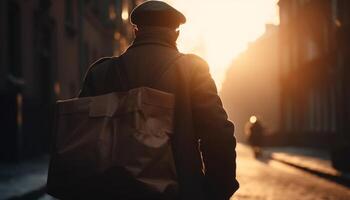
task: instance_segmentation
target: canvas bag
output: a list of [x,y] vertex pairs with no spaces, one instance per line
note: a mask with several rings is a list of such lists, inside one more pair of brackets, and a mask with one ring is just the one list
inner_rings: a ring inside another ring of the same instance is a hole
[[131,196],[128,190],[135,191],[140,188],[139,195],[152,192],[162,194],[173,192],[177,190],[177,179],[170,139],[173,129],[174,95],[148,87],[141,87],[121,92],[114,92],[98,96],[78,98],[60,101],[56,103],[55,128],[53,150],[49,169],[47,185],[48,193],[59,198],[72,197],[72,195],[78,197],[83,193],[88,196],[92,191],[103,191],[107,193],[113,192],[117,196]]

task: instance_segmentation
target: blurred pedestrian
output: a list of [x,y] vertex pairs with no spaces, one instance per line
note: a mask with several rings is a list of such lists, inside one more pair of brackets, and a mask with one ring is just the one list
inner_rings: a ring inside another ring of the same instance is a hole
[[253,151],[254,157],[257,158],[261,156],[262,156],[262,152],[261,148],[262,144],[262,140],[264,129],[259,119],[255,116],[251,116],[248,123],[248,128],[246,131],[246,132],[248,136],[248,142],[250,145]]
[[[227,119],[227,115],[224,110],[214,82],[209,72],[209,66],[203,59],[195,55],[182,54],[177,50],[176,41],[179,35],[178,27],[186,22],[185,16],[173,7],[161,1],[147,1],[134,9],[131,14],[131,21],[135,26],[135,39],[132,44],[121,56],[126,66],[123,74],[129,82],[131,88],[146,86],[151,82],[157,81],[155,88],[175,95],[175,110],[174,133],[171,139],[179,187],[177,199],[193,199],[228,200],[238,188],[238,183],[236,179],[236,154],[235,150],[236,142],[234,135],[234,125]],[[107,72],[102,70],[110,65],[114,58],[103,58],[91,66],[86,76],[81,92],[80,97],[99,95],[116,90],[116,86],[111,83],[104,83]],[[163,77],[159,81],[154,75],[163,72]],[[171,67],[167,68],[168,61],[174,61]]]

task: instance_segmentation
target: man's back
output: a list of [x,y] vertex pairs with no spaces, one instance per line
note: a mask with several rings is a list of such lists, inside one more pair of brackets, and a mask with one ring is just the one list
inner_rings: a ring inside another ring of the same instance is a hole
[[[181,199],[228,199],[238,188],[238,184],[235,178],[235,148],[236,142],[233,135],[234,129],[233,124],[227,120],[227,116],[223,108],[214,83],[210,75],[207,63],[197,56],[191,55],[185,55],[181,56],[176,47],[177,32],[168,28],[148,27],[137,32],[135,42],[122,56],[125,63],[125,70],[123,75],[127,77],[129,89],[144,86],[152,86],[156,89],[171,93],[175,95],[174,133],[171,139],[180,190]],[[92,96],[118,90],[118,86],[113,83],[99,84],[106,80],[107,69],[110,64],[111,58],[99,62],[91,67],[86,77],[80,96]],[[165,72],[161,77],[156,76]],[[109,88],[103,88],[105,84]]]

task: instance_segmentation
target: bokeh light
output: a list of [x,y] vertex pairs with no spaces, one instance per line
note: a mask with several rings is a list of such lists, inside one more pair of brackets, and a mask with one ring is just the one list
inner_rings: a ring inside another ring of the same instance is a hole
[[256,123],[257,119],[257,117],[253,115],[254,116],[251,116],[249,121],[251,122],[249,123]]

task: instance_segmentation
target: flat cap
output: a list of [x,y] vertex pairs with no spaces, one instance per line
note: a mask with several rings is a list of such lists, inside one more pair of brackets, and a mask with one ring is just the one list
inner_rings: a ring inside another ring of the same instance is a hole
[[176,28],[185,23],[186,19],[184,15],[180,12],[165,2],[152,0],[151,1],[147,1],[134,8],[131,14],[130,19],[131,23],[139,27],[146,26],[158,26],[163,27]]

